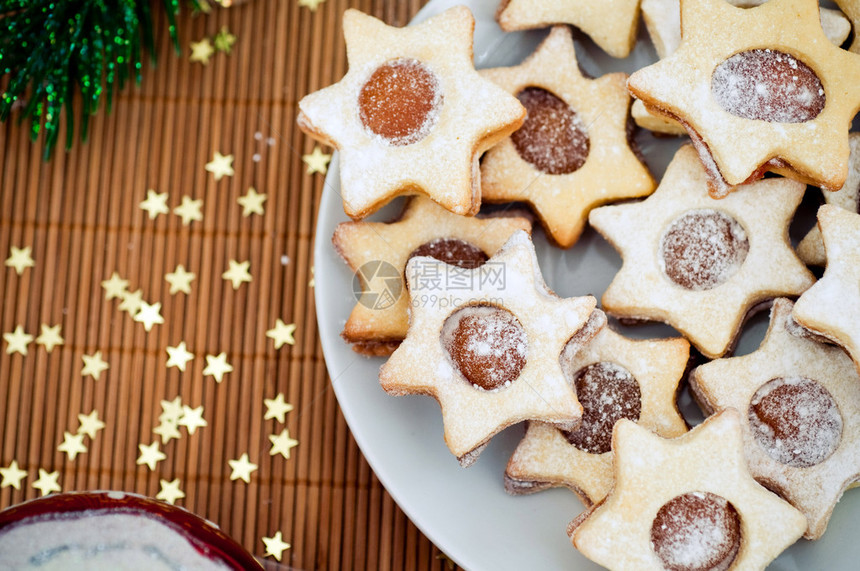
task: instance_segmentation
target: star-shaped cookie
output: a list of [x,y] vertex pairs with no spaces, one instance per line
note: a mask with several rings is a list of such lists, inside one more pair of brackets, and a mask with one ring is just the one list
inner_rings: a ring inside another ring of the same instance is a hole
[[791,332],[800,328],[791,318],[793,303],[781,297],[775,301],[771,313],[771,323],[764,341],[757,351],[744,356],[717,360],[700,366],[691,373],[690,381],[700,403],[710,412],[733,408],[741,412],[745,452],[750,471],[757,480],[789,501],[807,517],[808,525],[805,537],[816,540],[825,532],[832,510],[847,486],[860,478],[860,378],[851,359],[840,348]]
[[[851,133],[849,137],[850,152],[849,165],[849,174],[843,187],[836,191],[824,191],[823,194],[825,203],[836,206],[855,213],[860,209],[860,133]],[[820,229],[816,224],[799,243],[796,250],[799,258],[809,265],[826,266],[826,254]]]
[[[596,305],[594,298],[589,296],[561,299],[547,288],[541,276],[532,242],[525,231],[517,231],[499,251],[482,266],[466,271],[429,257],[415,257],[407,265],[407,277],[412,303],[409,331],[405,340],[380,369],[379,377],[383,389],[393,395],[424,394],[434,397],[441,405],[446,444],[463,466],[470,465],[493,435],[510,425],[525,420],[541,420],[572,430],[579,424],[582,409],[561,368],[560,355],[571,338],[583,344],[597,333],[596,327],[584,327]],[[443,275],[447,272],[462,276],[469,287],[461,289],[428,289],[432,284],[427,276]]]
[[834,191],[845,183],[849,153],[848,126],[860,106],[860,57],[831,44],[821,27],[817,0],[773,0],[754,8],[737,8],[722,0],[685,0],[681,5],[682,41],[676,53],[631,75],[627,86],[654,113],[678,119],[688,129],[708,173],[712,196],[725,196],[734,186],[760,178],[768,170]]
[[860,35],[856,31],[860,26],[860,1],[856,0],[835,0],[835,2],[839,8],[843,11],[850,22],[855,32],[851,45],[849,46],[849,50],[855,53],[860,53]]
[[[582,425],[575,432],[564,432],[550,425],[538,422],[529,423],[526,434],[507,464],[505,475],[505,486],[509,493],[529,493],[556,486],[566,486],[576,493],[587,507],[598,503],[608,494],[614,482],[610,441],[613,424],[621,418],[628,418],[664,437],[676,437],[686,432],[687,427],[676,406],[675,397],[689,357],[689,343],[683,339],[630,340],[608,327],[604,327],[578,354],[563,360],[563,365],[576,389],[577,396],[584,409]],[[593,315],[603,315],[598,309]]]
[[598,2],[591,0],[558,0],[551,2],[543,0],[503,0],[497,12],[497,19],[501,28],[506,31],[512,31],[544,27],[556,24],[572,24],[589,36],[592,40],[612,57],[621,58],[627,57],[635,44],[639,18],[639,0],[602,0]]
[[707,190],[707,176],[692,147],[686,144],[676,153],[655,193],[640,203],[605,206],[592,211],[588,220],[622,255],[623,265],[602,297],[602,305],[607,312],[621,318],[663,321],[675,327],[708,358],[720,357],[730,349],[745,316],[758,304],[778,296],[798,296],[815,282],[814,277],[796,256],[787,241],[787,229],[793,214],[802,198],[805,186],[798,182],[780,178],[761,180],[719,200],[710,197]]
[[762,569],[803,534],[807,524],[804,516],[789,504],[754,481],[746,466],[739,413],[732,408],[713,416],[685,435],[672,439],[664,439],[628,420],[621,420],[615,426],[612,440],[615,462],[616,485],[605,501],[573,521],[568,530],[573,543],[586,557],[607,568],[643,571],[673,569]]
[[[466,267],[475,267],[497,251],[516,230],[531,231],[531,224],[528,219],[516,216],[503,216],[488,218],[458,216],[449,212],[426,197],[413,197],[408,202],[401,217],[392,223],[358,221],[341,223],[336,229],[332,239],[335,248],[358,277],[360,284],[360,297],[344,327],[342,335],[357,352],[369,355],[386,356],[393,352],[407,334],[409,297],[402,282],[407,261],[414,255],[435,255],[440,259]],[[399,279],[397,295],[383,298],[387,278]],[[381,271],[383,263],[388,264],[390,276]]]
[[398,194],[425,194],[452,212],[469,215],[476,213],[480,205],[479,155],[519,127],[526,112],[515,98],[477,73],[472,64],[472,42],[474,20],[469,9],[457,6],[416,26],[396,29],[353,9],[345,11],[343,24],[350,70],[340,82],[301,99],[298,124],[307,134],[340,150],[341,191],[345,212],[353,218],[362,218]]
[[843,346],[860,369],[860,291],[857,286],[860,282],[860,215],[832,205],[822,205],[818,212],[818,223],[822,234],[827,255],[827,267],[822,277],[797,300],[792,316],[803,326]]
[[509,138],[489,150],[481,163],[482,199],[488,202],[525,201],[533,205],[551,239],[564,249],[574,244],[584,228],[588,212],[595,206],[618,199],[645,196],[654,190],[655,183],[649,171],[630,147],[627,131],[627,123],[630,98],[626,88],[626,73],[608,74],[594,80],[585,78],[578,67],[570,30],[565,26],[556,26],[532,56],[517,67],[484,70],[480,73],[521,99],[528,112],[523,126]]

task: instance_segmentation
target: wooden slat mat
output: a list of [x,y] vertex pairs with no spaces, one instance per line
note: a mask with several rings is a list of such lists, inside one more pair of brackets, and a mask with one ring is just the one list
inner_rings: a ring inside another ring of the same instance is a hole
[[[12,248],[30,248],[35,265],[18,274],[12,267],[0,267],[0,330],[40,336],[42,326],[59,326],[64,343],[49,352],[44,344],[29,342],[26,355],[0,350],[0,467],[15,461],[27,474],[19,490],[9,485],[0,489],[0,509],[41,494],[33,486],[41,470],[57,473],[61,490],[118,489],[156,496],[163,480],[178,480],[185,497],[176,502],[213,521],[259,556],[265,555],[262,539],[278,532],[292,545],[281,562],[297,569],[443,569],[448,563],[406,518],[377,481],[353,441],[335,400],[320,348],[313,305],[312,245],[323,175],[308,175],[302,157],[315,147],[294,125],[299,98],[339,79],[347,71],[340,15],[352,6],[395,25],[405,25],[421,6],[421,0],[326,0],[314,12],[292,0],[251,0],[243,4],[194,18],[186,12],[179,20],[183,54],[177,58],[160,26],[158,68],[145,68],[143,86],[128,86],[116,99],[111,114],[100,113],[91,124],[90,140],[43,163],[40,143],[33,145],[14,121],[0,126],[0,259],[8,259]],[[159,446],[166,456],[153,470],[138,464],[139,446],[155,443],[162,402],[178,398],[192,409],[202,406],[207,425]],[[115,272],[149,304],[161,303],[163,322],[147,332],[101,285]],[[189,61],[189,42],[213,36],[225,25],[238,39],[231,54],[215,53],[206,65]],[[94,412],[107,424],[74,460],[57,447],[78,430],[78,415]],[[180,264],[196,275],[189,293],[170,293],[165,276]],[[218,180],[203,168],[216,152],[233,155],[235,175]],[[149,189],[166,194],[170,212],[151,219],[139,206]],[[252,187],[267,195],[263,214],[244,216],[237,200]],[[281,393],[294,407],[282,422],[265,418],[264,401]],[[230,480],[230,461],[245,453],[258,467],[248,482]],[[271,454],[269,437],[286,429],[299,443],[287,458]],[[232,369],[220,384],[204,373],[206,358],[224,353]],[[252,281],[234,287],[221,277],[231,262],[248,262]],[[279,320],[295,326],[295,344],[278,347],[266,334]],[[186,198],[202,201],[202,219],[185,224],[173,211]],[[167,366],[167,349],[183,342],[193,357],[184,370]],[[97,379],[82,375],[84,358],[99,352],[109,367]]]

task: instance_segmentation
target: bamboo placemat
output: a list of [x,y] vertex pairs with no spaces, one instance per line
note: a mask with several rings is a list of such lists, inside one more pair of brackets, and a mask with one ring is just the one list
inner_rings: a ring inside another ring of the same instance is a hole
[[[308,173],[302,158],[315,147],[295,126],[298,99],[337,80],[347,71],[340,15],[352,6],[394,25],[405,25],[421,6],[422,0],[326,0],[314,11],[295,0],[251,0],[247,3],[194,17],[186,13],[180,17],[181,57],[174,53],[161,25],[157,68],[145,68],[142,86],[129,86],[116,97],[111,114],[100,113],[91,124],[90,140],[43,163],[41,145],[28,142],[26,130],[11,121],[0,128],[0,258],[10,258],[13,248],[30,248],[33,267],[0,267],[0,331],[32,335],[26,353],[0,351],[0,468],[15,462],[26,474],[17,490],[12,484],[0,489],[0,508],[39,496],[40,470],[55,476],[61,490],[117,489],[155,496],[163,492],[163,481],[177,483],[184,496],[177,503],[215,522],[257,556],[266,554],[262,538],[278,533],[290,545],[281,562],[299,569],[443,569],[449,563],[401,512],[376,479],[354,443],[330,387],[318,337],[313,303],[312,242],[324,175]],[[101,284],[115,273],[148,304],[159,304],[163,322],[145,330]],[[178,425],[181,437],[164,442],[153,432],[163,411],[160,402],[177,398],[209,423],[195,430]],[[230,54],[214,53],[207,64],[189,61],[189,42],[215,36],[224,26],[238,38]],[[87,449],[74,456],[57,448],[80,429],[78,415],[95,411],[106,427],[77,441]],[[233,156],[234,175],[218,179],[204,168],[216,152]],[[263,213],[245,216],[238,200],[251,187],[266,195]],[[195,275],[188,293],[171,291],[165,276],[181,265]],[[152,218],[139,206],[150,190],[165,194],[169,211]],[[264,401],[280,394],[294,407],[281,421],[266,416]],[[279,347],[267,334],[279,320],[295,326],[294,343]],[[249,262],[250,281],[234,285],[221,277],[231,263]],[[230,462],[246,454],[257,467],[248,480],[232,479]],[[202,220],[184,220],[172,211],[186,198],[201,201]],[[270,455],[270,437],[285,431],[299,443],[284,455]],[[232,367],[219,384],[207,371],[208,359],[223,354]],[[178,348],[183,341],[191,356],[183,371],[168,364],[167,347]],[[151,468],[139,463],[141,446],[156,443],[165,457]],[[82,374],[85,359],[98,353],[108,367],[97,376]],[[42,325],[60,334],[63,342],[48,352]]]

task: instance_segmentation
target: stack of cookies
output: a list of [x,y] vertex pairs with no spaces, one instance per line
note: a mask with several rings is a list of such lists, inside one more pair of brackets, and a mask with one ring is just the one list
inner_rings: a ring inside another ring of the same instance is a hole
[[[860,139],[847,129],[860,107],[860,56],[842,47],[860,14],[852,1],[837,2],[846,12],[820,9],[817,0],[641,0],[642,13],[660,60],[629,75],[618,72],[591,79],[578,68],[571,25],[613,57],[627,57],[636,41],[640,0],[505,0],[496,16],[503,31],[549,27],[547,37],[519,66],[476,71],[472,62],[473,17],[466,7],[453,8],[419,25],[396,29],[352,9],[343,16],[350,70],[340,82],[303,98],[298,124],[309,135],[339,149],[343,209],[352,219],[335,230],[333,246],[357,275],[357,302],[341,334],[357,353],[384,358],[379,381],[389,395],[428,394],[440,403],[446,444],[464,467],[473,463],[495,433],[524,421],[528,427],[505,470],[505,488],[514,495],[560,486],[573,490],[587,507],[567,528],[573,543],[586,557],[611,569],[761,569],[799,538],[821,538],[837,500],[860,476]],[[620,253],[623,265],[599,300],[590,295],[562,298],[546,286],[531,237],[534,222],[555,248],[570,249],[590,225]],[[669,136],[688,136],[657,184],[634,140],[636,125]],[[826,203],[818,212],[818,223],[794,250],[788,229],[809,185],[823,189]],[[770,306],[770,327],[759,349],[745,356],[731,356],[747,317]],[[633,340],[616,331],[615,322],[661,321],[679,332],[675,338]],[[686,382],[707,419],[691,430],[678,409],[677,396]],[[391,223],[364,220],[399,195],[409,195],[402,215]]]

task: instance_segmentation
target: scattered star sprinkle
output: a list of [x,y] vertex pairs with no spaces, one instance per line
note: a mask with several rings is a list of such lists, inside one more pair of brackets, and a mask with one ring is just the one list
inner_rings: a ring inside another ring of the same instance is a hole
[[234,171],[232,164],[234,159],[234,155],[222,155],[216,151],[211,161],[205,165],[205,170],[213,174],[216,181],[220,180],[225,176],[234,176]]
[[32,267],[36,264],[31,256],[32,248],[28,246],[20,249],[14,246],[10,246],[10,256],[5,261],[5,266],[14,268],[18,276],[20,276],[26,268]]
[[306,7],[310,9],[310,11],[315,12],[321,3],[322,4],[326,0],[298,0],[298,5],[301,7]]
[[269,439],[272,444],[270,455],[275,455],[280,453],[284,458],[289,459],[290,457],[290,450],[299,444],[297,440],[293,439],[289,436],[289,431],[285,428],[277,435],[270,435]]
[[281,531],[277,531],[273,537],[263,537],[262,540],[266,547],[266,551],[265,555],[273,557],[278,561],[281,561],[283,551],[290,549],[290,544],[284,542]]
[[202,221],[203,217],[202,210],[202,199],[193,200],[190,196],[184,195],[182,199],[180,206],[174,208],[174,214],[181,217],[183,226],[187,226],[194,221]]
[[160,404],[163,412],[160,414],[158,418],[160,422],[171,422],[175,423],[183,416],[183,406],[181,396],[176,396],[172,401],[161,400]]
[[116,298],[122,299],[127,290],[128,285],[128,281],[121,278],[117,272],[113,272],[110,278],[101,282],[101,286],[105,289],[105,299],[110,300]]
[[179,264],[174,271],[166,274],[164,279],[170,284],[169,293],[172,295],[178,292],[189,294],[191,293],[191,282],[196,278],[195,274],[187,271],[182,264]]
[[236,290],[245,282],[251,282],[252,278],[249,272],[250,261],[239,263],[234,260],[229,260],[229,268],[222,274],[222,278],[231,282],[233,289]]
[[59,475],[59,471],[49,472],[41,468],[39,470],[39,477],[32,485],[32,487],[40,491],[42,497],[53,492],[60,492],[61,488],[58,482]]
[[293,335],[296,328],[296,324],[285,324],[281,319],[277,319],[275,327],[266,332],[266,336],[273,339],[275,349],[278,349],[285,344],[294,345],[295,341]]
[[11,464],[7,468],[0,467],[0,476],[2,476],[2,481],[0,481],[0,489],[12,486],[15,490],[20,490],[21,481],[27,477],[27,472],[19,468],[16,460],[12,460]]
[[167,205],[168,192],[158,193],[151,189],[147,191],[147,198],[140,202],[139,206],[142,210],[146,211],[150,220],[154,219],[160,214],[169,214],[169,209]]
[[151,445],[138,444],[140,455],[136,461],[136,465],[145,465],[152,471],[156,470],[157,463],[166,459],[166,455],[162,452],[161,452],[159,443],[156,439]]
[[236,36],[229,32],[228,28],[224,25],[214,37],[214,45],[215,49],[221,52],[229,54],[237,40]]
[[306,174],[320,173],[326,174],[328,166],[332,155],[323,153],[321,148],[319,146],[315,146],[311,154],[306,154],[302,156],[302,160],[307,166]]
[[190,43],[191,54],[189,58],[191,62],[198,62],[204,65],[207,65],[211,56],[215,53],[215,49],[212,44],[209,38],[204,38],[199,41]]
[[139,310],[134,316],[134,321],[142,323],[146,331],[149,332],[154,324],[163,324],[164,320],[160,313],[161,307],[161,303],[157,302],[151,305],[142,301]]
[[33,340],[33,336],[26,333],[21,325],[18,325],[14,331],[10,333],[4,333],[3,337],[7,344],[6,350],[6,354],[18,353],[24,356],[28,356],[28,346]]
[[181,435],[178,429],[177,421],[163,420],[157,427],[153,429],[153,433],[161,437],[161,441],[166,444],[173,439],[179,439]]
[[186,345],[184,341],[182,341],[175,347],[168,346],[166,350],[168,354],[167,368],[175,367],[184,372],[186,369],[186,365],[189,361],[193,360],[194,356],[191,352],[187,351]]
[[48,353],[51,353],[56,346],[64,344],[64,340],[60,334],[61,325],[49,326],[46,324],[41,324],[41,333],[35,340],[36,343],[43,346]]
[[293,410],[293,405],[285,402],[283,393],[279,393],[274,399],[264,399],[264,403],[266,407],[266,412],[264,418],[266,420],[274,418],[282,424],[285,420],[285,414]]
[[237,201],[243,208],[243,217],[247,217],[253,214],[263,215],[264,211],[263,202],[265,202],[267,198],[266,194],[257,193],[254,187],[250,187],[246,195],[238,197]]
[[204,376],[209,375],[213,376],[217,383],[221,383],[225,374],[233,371],[233,367],[226,361],[226,353],[223,352],[216,356],[207,354],[205,357],[207,364],[203,371]]
[[140,309],[143,302],[143,295],[142,290],[139,289],[134,292],[126,292],[123,297],[118,307],[119,310],[128,312],[133,318]]
[[315,267],[313,266],[312,265],[310,269],[312,278],[309,281],[308,286],[312,288],[316,287],[315,286]]
[[103,360],[101,351],[97,351],[92,355],[83,355],[84,366],[81,372],[81,376],[92,376],[97,382],[100,378],[101,373],[109,369],[109,363]]
[[171,481],[160,479],[160,490],[156,497],[158,499],[174,505],[176,501],[185,497],[185,493],[180,490],[180,481],[178,478]]
[[185,426],[187,429],[189,434],[194,434],[197,428],[208,426],[208,422],[203,418],[203,406],[192,408],[186,405],[183,405],[183,416],[177,421],[178,425]]
[[252,472],[257,470],[258,466],[250,462],[247,453],[243,453],[239,459],[227,461],[231,469],[230,481],[240,479],[247,483],[250,483],[250,477]]
[[57,450],[67,454],[70,461],[74,461],[79,453],[87,453],[87,447],[83,443],[84,434],[73,434],[67,431],[64,431],[64,441],[58,446]]
[[90,414],[86,415],[81,413],[77,415],[80,424],[77,433],[87,435],[90,439],[94,439],[97,435],[97,432],[105,427],[105,423],[99,419],[97,410],[93,410]]

